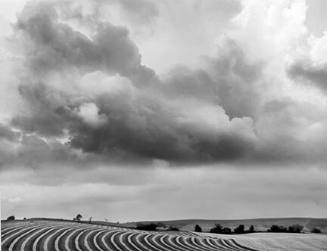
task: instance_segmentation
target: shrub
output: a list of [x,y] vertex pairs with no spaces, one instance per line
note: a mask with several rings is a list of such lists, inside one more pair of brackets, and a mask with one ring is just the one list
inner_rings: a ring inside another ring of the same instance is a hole
[[293,224],[295,225],[292,225],[287,228],[283,226],[273,225],[271,227],[268,231],[269,232],[282,232],[297,233],[301,233],[303,229],[303,226],[302,226],[298,224]]
[[210,229],[210,233],[214,233],[219,234],[219,233],[224,234],[231,234],[232,232],[232,230],[230,228],[221,226],[220,224],[216,224],[215,227],[214,227]]
[[7,221],[11,221],[15,220],[15,216],[11,215],[13,216],[9,216],[7,219]]
[[195,225],[194,231],[197,232],[202,232],[202,228],[197,224],[198,225]]
[[234,229],[234,233],[241,234],[245,232],[245,230],[243,229],[245,229],[244,225],[240,225]]
[[223,228],[220,224],[216,224],[215,227],[214,227],[210,229],[210,233],[222,233],[223,229]]
[[311,233],[321,233],[321,230],[320,229],[315,227],[315,229],[314,227],[311,231]]
[[157,224],[154,223],[142,224],[143,223],[139,224],[136,227],[136,229],[141,230],[151,231],[155,231],[157,228],[158,227]]
[[231,234],[232,232],[231,228],[225,227],[222,229],[222,233],[225,234]]
[[168,231],[179,231],[179,228],[178,228],[174,226],[169,226]]
[[287,228],[283,226],[273,225],[272,225],[270,229],[269,228],[268,232],[287,232]]
[[303,226],[302,226],[298,224],[295,224],[288,227],[288,232],[293,233],[301,233],[303,229]]

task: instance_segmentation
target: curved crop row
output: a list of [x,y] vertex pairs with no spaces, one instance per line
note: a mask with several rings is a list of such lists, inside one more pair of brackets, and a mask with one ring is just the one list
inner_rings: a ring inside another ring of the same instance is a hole
[[212,237],[199,236],[195,234],[181,233],[178,234],[158,232],[150,232],[114,227],[78,223],[64,222],[54,222],[46,221],[30,222],[26,221],[22,222],[4,223],[1,229],[2,244],[1,245],[3,251],[23,251],[27,250],[38,251],[44,250],[48,251],[104,251],[108,250],[113,251],[244,251],[255,250],[244,246],[233,240],[212,238]]

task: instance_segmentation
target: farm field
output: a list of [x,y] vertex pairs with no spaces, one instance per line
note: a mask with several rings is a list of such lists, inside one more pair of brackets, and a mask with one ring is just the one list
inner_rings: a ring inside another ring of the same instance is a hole
[[174,251],[211,251],[218,250],[227,251],[231,250],[235,251],[268,250],[266,251],[277,250],[283,251],[290,250],[327,250],[327,236],[323,234],[292,234],[258,233],[242,235],[223,235],[200,233],[195,233],[186,231],[176,232],[159,232],[143,231],[119,227],[91,224],[62,221],[49,221],[39,220],[37,221],[21,221],[3,222],[1,226],[1,236],[2,242],[1,246],[3,251],[12,250],[26,250],[39,251],[43,250],[56,251],[60,250],[69,251],[113,250],[114,251]]
[[1,246],[3,251],[24,250],[29,250],[38,251],[43,250],[56,251],[60,250],[71,251],[111,250],[116,251],[174,251],[172,250],[181,251],[209,251],[220,250],[225,251],[232,250],[245,251],[256,250],[256,249],[245,247],[233,239],[229,238],[218,238],[198,235],[191,232],[178,232],[174,233],[158,232],[149,232],[117,227],[80,223],[53,221],[21,221],[19,222],[3,222],[1,228],[1,234],[2,242]]
[[[295,250],[300,251],[327,250],[327,235],[323,234],[304,234],[282,233],[250,233],[252,234],[234,235],[232,236],[235,241],[240,244],[256,250],[275,251],[275,250],[282,251],[286,251]],[[220,238],[224,238],[231,237],[228,235],[218,234],[202,233],[198,235],[213,236]]]

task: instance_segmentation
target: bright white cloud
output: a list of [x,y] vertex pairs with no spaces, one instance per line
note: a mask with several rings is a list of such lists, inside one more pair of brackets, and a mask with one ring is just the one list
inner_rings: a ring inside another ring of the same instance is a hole
[[79,108],[77,114],[88,124],[95,127],[100,126],[106,123],[107,121],[107,117],[103,114],[99,114],[99,108],[93,103],[83,103]]

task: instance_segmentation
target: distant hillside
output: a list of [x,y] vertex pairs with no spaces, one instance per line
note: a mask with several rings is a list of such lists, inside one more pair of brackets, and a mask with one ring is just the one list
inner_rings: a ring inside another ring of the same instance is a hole
[[327,233],[327,218],[260,218],[258,219],[252,219],[230,220],[215,220],[193,219],[178,220],[168,221],[158,221],[136,222],[129,222],[121,225],[129,227],[135,227],[136,225],[141,223],[158,222],[162,223],[168,226],[172,226],[177,227],[182,230],[193,231],[196,224],[200,225],[203,231],[208,231],[216,224],[220,224],[225,227],[235,228],[237,226],[241,224],[245,225],[245,229],[254,224],[256,231],[265,231],[273,225],[289,226],[295,224],[299,224],[303,226],[305,231],[309,231],[316,227],[321,228],[322,232]]

